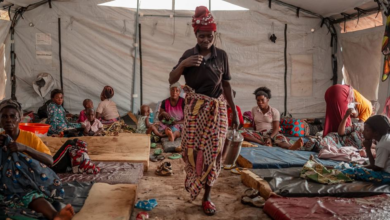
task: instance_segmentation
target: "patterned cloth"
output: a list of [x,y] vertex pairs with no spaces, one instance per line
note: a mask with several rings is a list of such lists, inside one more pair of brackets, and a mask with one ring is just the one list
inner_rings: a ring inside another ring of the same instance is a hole
[[46,124],[50,124],[50,128],[48,132],[48,136],[50,136],[54,134],[59,134],[59,133],[69,129],[76,128],[81,128],[81,124],[75,123],[70,123],[66,118],[66,113],[64,109],[61,105],[58,105],[53,102],[51,102],[48,106],[48,118],[46,122]]
[[363,149],[363,145],[364,137],[363,138],[364,123],[353,123],[351,127],[345,127],[345,135],[343,136],[338,135],[338,133],[330,133],[323,138],[317,138],[309,137],[308,140],[300,150],[309,151],[319,152],[325,148],[333,148],[340,149],[341,147],[350,146],[354,147],[357,149]]
[[345,175],[340,171],[336,169],[328,169],[321,164],[314,161],[310,159],[306,163],[301,171],[300,177],[306,179],[307,179],[323,184],[335,184],[348,182],[352,182],[353,180],[346,175]]
[[363,181],[380,183],[389,184],[390,182],[390,174],[386,172],[382,171],[374,171],[370,169],[365,168],[355,164],[349,163],[350,164],[344,163],[337,167],[336,168],[338,169],[344,174],[350,178],[355,180],[359,180]]
[[138,133],[145,134],[148,129],[146,126],[145,120],[150,117],[148,116],[137,115],[137,126],[136,133]]
[[[243,129],[245,130],[241,133],[244,137],[253,137],[257,139],[265,144],[265,138],[269,138],[273,131],[261,132],[250,130]],[[293,144],[293,141],[291,141],[282,134],[278,133],[278,134],[274,136],[274,142],[275,144],[279,144],[285,142]]]
[[186,103],[184,113],[184,125],[182,135],[183,158],[186,164],[185,167],[186,174],[185,187],[190,194],[192,199],[196,198],[205,184],[212,186],[216,180],[221,170],[221,154],[226,136],[228,125],[226,103],[223,94],[217,99],[196,93],[186,85],[185,89],[187,93],[186,98]]
[[[88,154],[87,147],[87,143],[81,140],[74,139],[76,140],[66,142],[60,149],[53,158],[54,159],[53,164],[53,168],[58,172],[65,172],[67,166],[72,166],[72,172],[76,174],[81,174],[85,173],[90,174],[97,174],[100,172],[100,168],[96,167],[91,161]],[[59,168],[62,170],[57,170],[58,167],[65,167],[65,169]],[[70,160],[70,165],[69,163]]]
[[[0,193],[0,206],[6,206],[6,214],[12,216],[18,214],[22,211],[26,211],[26,213],[33,213],[27,209],[29,203],[35,199],[43,197],[50,200],[55,199],[62,199],[64,195],[64,191],[60,179],[52,169],[32,158],[22,153],[16,152],[12,153],[8,151],[0,150],[0,186],[1,184]],[[13,141],[8,135],[4,145],[6,145]]]

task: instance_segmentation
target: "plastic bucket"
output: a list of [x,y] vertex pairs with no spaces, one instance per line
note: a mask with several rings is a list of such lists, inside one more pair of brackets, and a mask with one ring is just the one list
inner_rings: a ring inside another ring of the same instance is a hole
[[47,136],[48,131],[50,127],[50,125],[37,123],[19,123],[19,128],[22,130],[31,132],[35,134],[40,137],[45,136]]

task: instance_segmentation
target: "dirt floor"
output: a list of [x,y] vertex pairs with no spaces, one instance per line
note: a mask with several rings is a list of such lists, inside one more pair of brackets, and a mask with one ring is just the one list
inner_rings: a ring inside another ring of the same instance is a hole
[[[217,208],[217,215],[210,217],[205,215],[202,210],[201,205],[201,195],[193,202],[189,201],[189,194],[185,191],[184,186],[185,173],[184,170],[184,163],[181,159],[173,160],[167,159],[164,161],[171,161],[175,175],[168,177],[162,177],[154,174],[155,169],[160,162],[150,162],[149,171],[145,173],[138,186],[138,190],[137,201],[155,198],[158,202],[158,206],[151,211],[149,211],[150,219],[157,220],[157,219],[194,220],[208,219],[231,220],[245,220],[270,219],[263,211],[262,209],[256,208],[241,204],[241,196],[247,187],[242,184],[239,175],[233,174],[226,170],[222,171],[217,181],[212,190],[212,200],[215,204]],[[134,208],[131,220],[136,220],[136,215],[143,210]],[[163,154],[167,157],[171,154]],[[158,149],[162,146],[158,144]]]

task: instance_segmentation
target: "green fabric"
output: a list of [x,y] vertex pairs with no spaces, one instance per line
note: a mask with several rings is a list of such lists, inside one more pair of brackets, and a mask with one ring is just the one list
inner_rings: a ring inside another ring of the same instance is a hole
[[312,160],[308,160],[301,171],[300,177],[306,179],[307,179],[323,184],[335,184],[348,182],[352,182],[353,180],[344,174],[340,171],[336,169],[328,169],[321,164],[318,163]]

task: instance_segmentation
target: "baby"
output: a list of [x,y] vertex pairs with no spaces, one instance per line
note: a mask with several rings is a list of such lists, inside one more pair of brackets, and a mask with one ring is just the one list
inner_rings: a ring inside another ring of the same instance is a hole
[[95,112],[93,108],[87,108],[86,110],[86,114],[87,120],[86,120],[82,123],[84,130],[84,135],[87,136],[103,136],[104,134],[103,125],[100,121],[96,119]]
[[87,120],[86,111],[86,110],[90,108],[92,109],[94,108],[92,100],[88,99],[85,99],[83,102],[84,110],[81,111],[79,116],[78,123],[81,123]]
[[152,132],[156,135],[160,137],[165,137],[165,135],[160,132],[155,124],[151,124],[149,121],[150,115],[150,107],[146,105],[142,105],[141,108],[141,114],[139,118],[138,119],[137,129],[137,133],[142,133],[151,134]]

